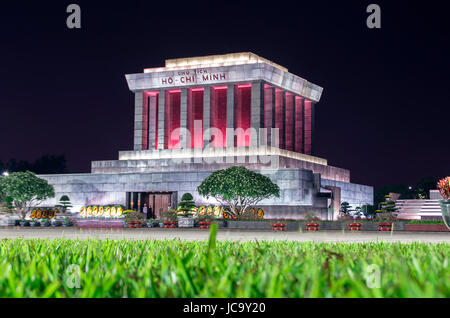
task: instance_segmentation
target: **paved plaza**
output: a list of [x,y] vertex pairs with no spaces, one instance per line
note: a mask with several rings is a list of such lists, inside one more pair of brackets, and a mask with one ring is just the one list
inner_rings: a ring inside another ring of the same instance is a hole
[[[246,241],[257,240],[259,241],[266,240],[312,241],[317,242],[347,242],[351,243],[379,241],[388,242],[422,242],[439,243],[443,242],[450,243],[450,233],[442,232],[393,232],[395,233],[386,232],[367,231],[359,232],[325,231],[311,232],[297,232],[291,231],[283,232],[219,229],[217,236],[217,240],[229,240]],[[60,228],[38,228],[4,227],[0,229],[0,238],[22,238],[26,239],[39,238],[94,239],[115,239],[154,240],[176,239],[187,240],[207,240],[209,235],[209,230],[191,229],[164,229],[160,228],[124,229],[98,229]]]

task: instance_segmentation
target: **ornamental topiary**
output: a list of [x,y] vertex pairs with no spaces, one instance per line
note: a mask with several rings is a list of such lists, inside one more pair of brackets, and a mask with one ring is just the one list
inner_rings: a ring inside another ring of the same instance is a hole
[[193,211],[196,206],[195,205],[195,201],[194,203],[192,194],[188,193],[186,193],[181,197],[181,201],[178,205],[178,210],[177,208],[178,214],[185,216],[189,216],[193,214]]

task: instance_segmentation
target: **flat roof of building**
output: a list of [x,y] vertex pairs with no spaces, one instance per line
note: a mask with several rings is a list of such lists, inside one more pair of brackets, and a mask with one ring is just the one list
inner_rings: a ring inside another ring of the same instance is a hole
[[250,52],[241,52],[228,54],[197,57],[178,58],[174,59],[166,59],[164,67],[148,68],[144,69],[143,73],[129,74],[125,75],[130,90],[134,92],[148,90],[146,91],[169,88],[221,85],[228,83],[241,83],[263,81],[274,86],[310,100],[316,102],[320,100],[323,88],[289,72],[287,68],[259,56]]

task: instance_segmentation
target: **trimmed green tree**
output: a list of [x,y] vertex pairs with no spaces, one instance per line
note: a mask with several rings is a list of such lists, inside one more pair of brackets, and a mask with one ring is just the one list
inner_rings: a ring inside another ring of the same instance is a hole
[[212,197],[223,206],[228,206],[239,215],[244,214],[249,208],[254,206],[262,200],[274,197],[279,197],[280,191],[278,185],[272,182],[270,178],[259,173],[249,170],[242,166],[234,166],[227,169],[219,170],[214,172],[204,180],[198,188],[199,194],[207,198]]
[[58,207],[62,207],[61,208],[63,211],[64,214],[68,209],[74,207],[71,205],[70,198],[66,195],[64,195],[60,198]]
[[181,212],[184,216],[188,216],[192,214],[192,210],[195,206],[195,202],[193,201],[193,197],[191,193],[184,193],[179,204],[178,205],[178,212]]
[[351,208],[350,204],[347,202],[342,202],[341,205],[340,212],[345,215],[350,215],[348,214],[352,211]]
[[43,201],[49,198],[53,198],[55,195],[54,188],[45,180],[39,178],[33,173],[29,171],[24,172],[19,172],[13,173],[6,177],[0,179],[0,190],[5,196],[11,200],[13,210],[18,213],[24,220],[29,210],[29,209],[39,204]]

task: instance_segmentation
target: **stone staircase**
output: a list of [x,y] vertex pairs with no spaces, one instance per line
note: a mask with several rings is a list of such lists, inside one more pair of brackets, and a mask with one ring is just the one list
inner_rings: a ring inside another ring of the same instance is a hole
[[397,218],[402,219],[410,219],[414,220],[427,219],[438,219],[442,217],[442,214],[439,202],[439,200],[396,200],[396,207],[399,208]]

